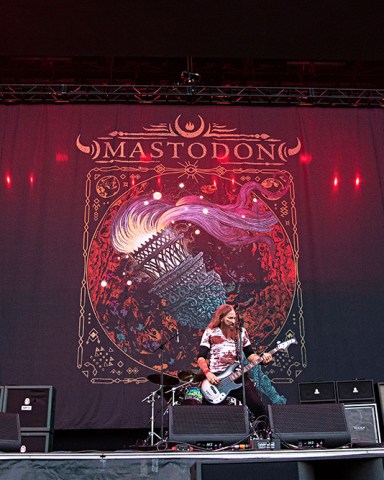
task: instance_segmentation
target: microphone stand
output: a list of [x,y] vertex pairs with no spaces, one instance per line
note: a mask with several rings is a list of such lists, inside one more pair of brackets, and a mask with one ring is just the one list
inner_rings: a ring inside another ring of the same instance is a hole
[[243,341],[242,337],[243,321],[239,314],[238,315],[237,309],[235,309],[237,320],[239,335],[239,349],[240,365],[242,377],[242,400],[243,406],[246,406],[245,383],[244,360],[243,355]]
[[164,346],[170,341],[178,336],[178,333],[175,333],[174,335],[160,343],[160,344],[156,349],[151,352],[154,353],[160,349],[161,351],[161,361],[160,380],[161,402],[161,427],[160,434],[161,440],[164,440],[164,417],[163,419],[164,413],[164,366]]

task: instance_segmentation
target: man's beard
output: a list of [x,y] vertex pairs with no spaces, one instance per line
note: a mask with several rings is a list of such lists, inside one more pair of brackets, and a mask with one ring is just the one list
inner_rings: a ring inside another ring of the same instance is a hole
[[235,340],[237,337],[237,332],[238,334],[236,327],[231,328],[223,324],[221,325],[221,329],[225,337],[229,339]]

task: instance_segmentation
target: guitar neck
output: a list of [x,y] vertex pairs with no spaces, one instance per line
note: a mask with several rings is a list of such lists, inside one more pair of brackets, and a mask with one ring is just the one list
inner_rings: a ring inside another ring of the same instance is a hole
[[[248,364],[244,367],[244,373],[248,372],[250,370],[257,365],[263,362],[263,358],[261,355],[258,359]],[[239,378],[242,374],[241,370],[238,372],[234,372],[231,376],[232,379],[235,380]],[[272,355],[277,352],[280,348],[278,347],[276,347],[269,352]]]

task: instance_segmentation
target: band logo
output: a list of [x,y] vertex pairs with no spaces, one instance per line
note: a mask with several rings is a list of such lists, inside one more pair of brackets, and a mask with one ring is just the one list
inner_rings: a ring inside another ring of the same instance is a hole
[[89,145],[83,144],[78,136],[76,143],[77,147],[84,153],[89,154],[96,163],[105,163],[149,160],[156,161],[163,161],[164,159],[179,160],[186,157],[193,160],[199,160],[208,159],[220,161],[247,161],[252,160],[252,164],[277,165],[284,165],[301,150],[301,142],[297,137],[293,146],[288,146],[286,141],[273,137],[266,133],[245,134],[237,133],[237,129],[214,123],[206,123],[202,117],[198,114],[198,125],[189,120],[182,128],[179,115],[173,123],[161,123],[148,127],[144,127],[142,132],[131,133],[120,131],[111,132],[107,136],[99,137]]

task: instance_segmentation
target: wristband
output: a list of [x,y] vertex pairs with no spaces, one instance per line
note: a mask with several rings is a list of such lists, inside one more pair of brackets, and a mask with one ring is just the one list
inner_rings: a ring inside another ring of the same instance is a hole
[[209,374],[210,372],[209,368],[207,368],[203,370],[204,375],[206,376],[208,372]]

